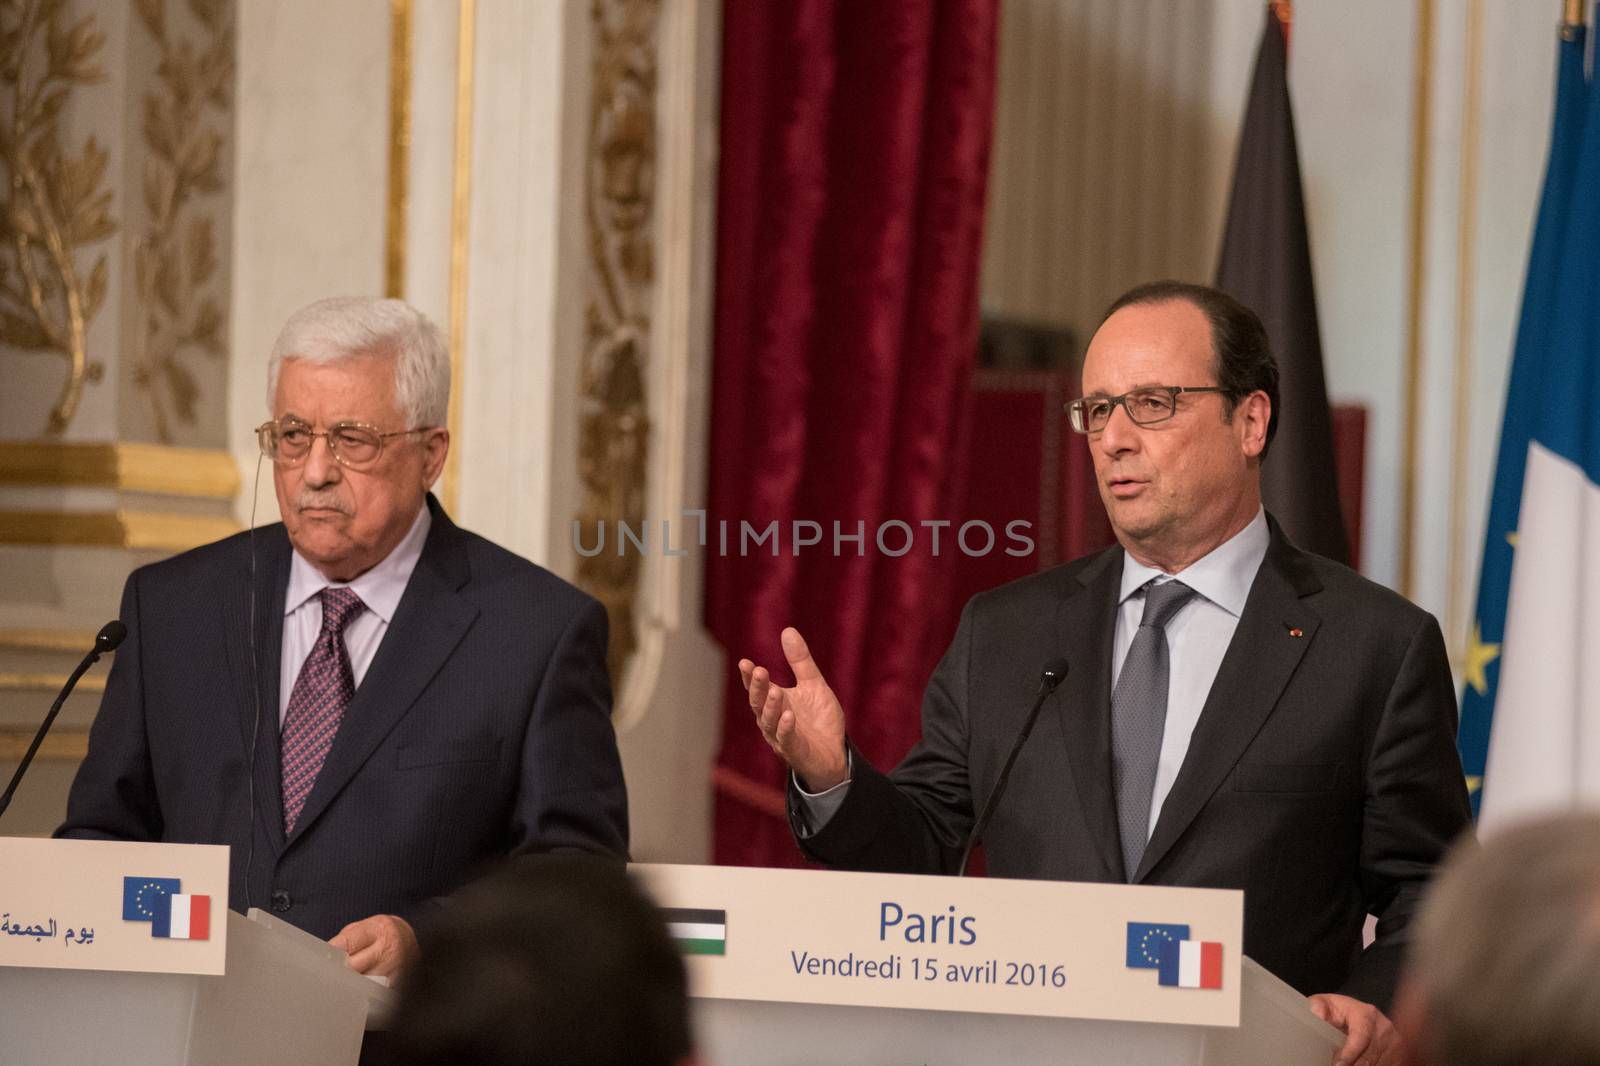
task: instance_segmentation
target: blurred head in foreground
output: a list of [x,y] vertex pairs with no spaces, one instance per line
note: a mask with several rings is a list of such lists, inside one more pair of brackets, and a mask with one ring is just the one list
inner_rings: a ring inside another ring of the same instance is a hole
[[402,987],[392,1038],[409,1062],[424,1066],[682,1066],[692,1061],[685,968],[657,910],[618,864],[575,855],[526,860],[458,894],[422,933],[420,959]]
[[1413,1066],[1572,1066],[1600,1063],[1600,812],[1543,818],[1503,830],[1480,845],[1470,839],[1459,842],[1437,876],[1418,921],[1407,972],[1394,1017],[1405,1039]]

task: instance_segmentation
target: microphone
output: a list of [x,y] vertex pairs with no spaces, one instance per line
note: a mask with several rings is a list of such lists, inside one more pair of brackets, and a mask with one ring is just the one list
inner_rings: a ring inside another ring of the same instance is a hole
[[1039,687],[1021,730],[1013,743],[998,779],[990,791],[978,819],[969,835],[960,859],[957,876],[964,876],[973,850],[981,838],[1005,790],[1015,762],[1028,738],[1046,699],[1068,674],[1069,664],[1065,658],[1056,658],[1047,662],[1041,671]]
[[113,652],[127,636],[127,628],[120,620],[112,620],[102,627],[95,638],[94,646],[71,674],[43,721],[0,800],[0,816],[7,809],[23,776],[31,763],[66,699],[82,675],[104,654]]

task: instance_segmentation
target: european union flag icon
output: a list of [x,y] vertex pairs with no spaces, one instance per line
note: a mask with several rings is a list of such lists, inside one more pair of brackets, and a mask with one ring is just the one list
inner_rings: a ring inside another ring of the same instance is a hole
[[1181,942],[1189,939],[1190,927],[1186,924],[1160,924],[1129,922],[1127,928],[1126,966],[1130,968],[1151,969],[1161,969],[1161,945],[1170,942]]
[[162,897],[180,893],[182,880],[175,878],[139,877],[124,877],[123,894],[123,921],[153,921],[156,911],[156,901]]

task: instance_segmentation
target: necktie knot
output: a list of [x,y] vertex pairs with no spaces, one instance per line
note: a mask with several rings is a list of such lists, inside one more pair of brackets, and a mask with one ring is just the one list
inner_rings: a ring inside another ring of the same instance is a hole
[[323,613],[322,626],[323,632],[331,632],[342,635],[344,628],[365,608],[365,604],[355,592],[348,588],[324,588],[319,594]]
[[1140,623],[1141,627],[1150,626],[1162,631],[1177,612],[1196,594],[1195,590],[1179,581],[1174,580],[1158,584],[1153,583],[1146,586],[1144,612]]

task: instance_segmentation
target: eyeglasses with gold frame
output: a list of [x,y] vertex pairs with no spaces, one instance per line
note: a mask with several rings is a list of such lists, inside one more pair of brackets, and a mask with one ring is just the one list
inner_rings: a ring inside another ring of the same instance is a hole
[[304,461],[318,438],[324,438],[334,459],[347,468],[360,470],[370,466],[378,460],[387,440],[426,431],[429,427],[419,427],[401,431],[383,432],[377,427],[367,423],[348,421],[336,423],[324,431],[314,431],[310,425],[294,419],[269,420],[256,428],[259,445],[264,456],[281,465],[292,466]]

